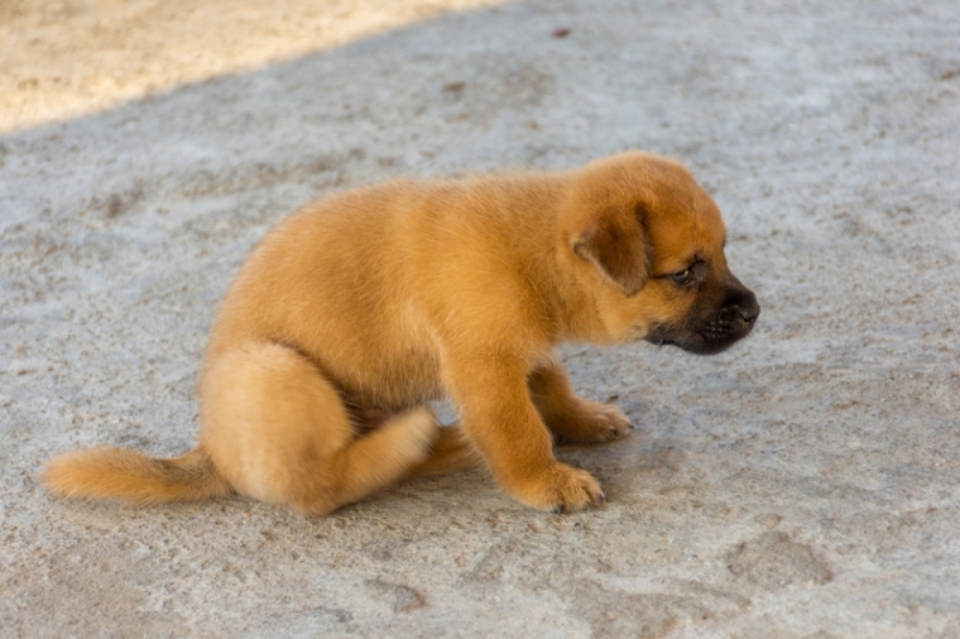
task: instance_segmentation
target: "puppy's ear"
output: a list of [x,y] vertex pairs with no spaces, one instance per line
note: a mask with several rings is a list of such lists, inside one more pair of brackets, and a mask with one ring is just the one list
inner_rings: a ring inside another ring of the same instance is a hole
[[632,296],[641,290],[648,279],[651,259],[649,245],[641,223],[642,211],[618,210],[606,210],[591,219],[584,230],[573,238],[571,248],[578,257],[592,263],[607,277],[617,284],[627,296]]

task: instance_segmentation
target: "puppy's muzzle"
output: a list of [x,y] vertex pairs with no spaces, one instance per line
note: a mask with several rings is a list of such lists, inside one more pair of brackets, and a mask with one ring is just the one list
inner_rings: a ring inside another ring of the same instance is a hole
[[728,348],[751,332],[760,314],[760,307],[753,292],[746,288],[732,276],[729,283],[710,294],[703,295],[684,320],[676,323],[655,325],[645,339],[659,345],[673,345],[689,352],[700,354],[715,354]]
[[704,348],[694,352],[710,353],[725,349],[730,345],[749,334],[755,324],[760,312],[760,308],[753,293],[747,289],[731,291],[724,303],[717,312],[714,318],[709,320],[702,324],[698,331],[703,338]]

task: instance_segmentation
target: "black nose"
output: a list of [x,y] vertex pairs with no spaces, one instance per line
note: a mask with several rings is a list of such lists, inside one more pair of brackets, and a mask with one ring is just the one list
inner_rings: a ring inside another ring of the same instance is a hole
[[735,313],[747,324],[751,324],[756,321],[760,313],[760,308],[753,293],[747,293],[742,300],[734,306]]

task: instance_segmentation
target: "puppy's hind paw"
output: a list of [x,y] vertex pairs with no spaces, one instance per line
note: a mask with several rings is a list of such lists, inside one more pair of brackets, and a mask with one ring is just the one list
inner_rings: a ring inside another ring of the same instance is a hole
[[390,420],[388,427],[395,431],[397,435],[393,439],[396,448],[395,453],[406,459],[411,463],[418,463],[424,461],[429,455],[433,446],[438,439],[440,434],[439,425],[433,412],[427,407],[422,407],[396,417]]

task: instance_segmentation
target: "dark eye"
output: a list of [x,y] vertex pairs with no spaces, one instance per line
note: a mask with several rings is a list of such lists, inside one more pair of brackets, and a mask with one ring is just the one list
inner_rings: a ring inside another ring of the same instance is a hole
[[670,276],[673,282],[679,285],[684,285],[692,281],[693,277],[693,271],[692,266],[682,271],[675,273]]

